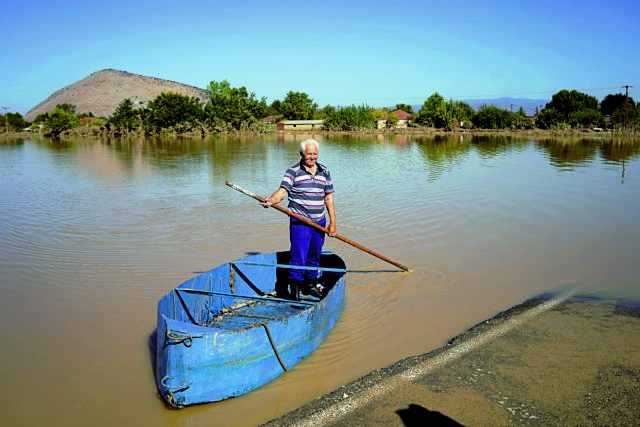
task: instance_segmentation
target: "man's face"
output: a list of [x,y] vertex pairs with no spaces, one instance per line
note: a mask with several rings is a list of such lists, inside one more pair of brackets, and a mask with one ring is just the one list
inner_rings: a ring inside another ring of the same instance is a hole
[[305,152],[300,154],[303,160],[304,165],[308,168],[312,168],[315,166],[317,159],[318,155],[318,151],[316,147],[310,145],[306,145],[305,148]]

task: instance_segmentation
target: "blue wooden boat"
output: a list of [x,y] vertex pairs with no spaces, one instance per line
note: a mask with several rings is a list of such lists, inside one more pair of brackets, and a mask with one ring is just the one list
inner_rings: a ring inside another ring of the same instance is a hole
[[323,252],[319,270],[325,286],[323,297],[302,296],[301,302],[278,297],[280,288],[285,285],[289,268],[307,268],[290,266],[288,251],[253,255],[220,266],[186,281],[161,298],[158,304],[156,379],[160,393],[169,404],[176,407],[221,400],[244,394],[281,375],[319,346],[336,322],[344,306],[346,267],[341,258],[329,252]]

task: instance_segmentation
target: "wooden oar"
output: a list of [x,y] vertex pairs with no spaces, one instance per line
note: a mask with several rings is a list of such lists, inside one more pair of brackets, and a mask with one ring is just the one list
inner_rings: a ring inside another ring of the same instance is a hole
[[[343,236],[336,234],[334,237],[361,250],[370,254],[405,271],[411,271],[408,267],[390,259]],[[276,204],[270,205],[277,210],[301,221],[308,225],[317,229],[329,235],[328,229],[317,224],[296,213],[290,211]],[[262,202],[266,199],[236,185],[232,182],[227,180],[225,184],[230,187],[261,202]]]

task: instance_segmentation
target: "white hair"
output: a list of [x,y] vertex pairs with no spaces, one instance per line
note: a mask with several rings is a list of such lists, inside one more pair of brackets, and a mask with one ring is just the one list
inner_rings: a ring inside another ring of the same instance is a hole
[[300,153],[305,153],[306,151],[306,147],[309,146],[315,147],[318,151],[319,149],[319,144],[316,140],[312,139],[306,139],[300,142]]

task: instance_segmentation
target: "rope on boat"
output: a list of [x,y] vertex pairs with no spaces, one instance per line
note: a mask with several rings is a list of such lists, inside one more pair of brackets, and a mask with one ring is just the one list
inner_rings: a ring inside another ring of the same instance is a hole
[[187,347],[191,347],[193,342],[193,338],[202,338],[205,334],[189,334],[185,332],[168,329],[166,335],[168,339],[166,342],[165,346],[183,343]]
[[273,340],[269,329],[267,324],[263,322],[259,322],[255,325],[258,325],[263,326],[267,334],[270,343],[278,360],[280,364],[286,373],[288,369],[282,360],[275,344]]
[[161,386],[165,387],[167,403],[174,407],[180,409],[184,407],[178,402],[179,398],[176,398],[175,393],[184,391],[191,387],[189,383],[183,381],[179,387],[175,387],[171,388],[166,382],[174,378],[168,375],[161,380]]

